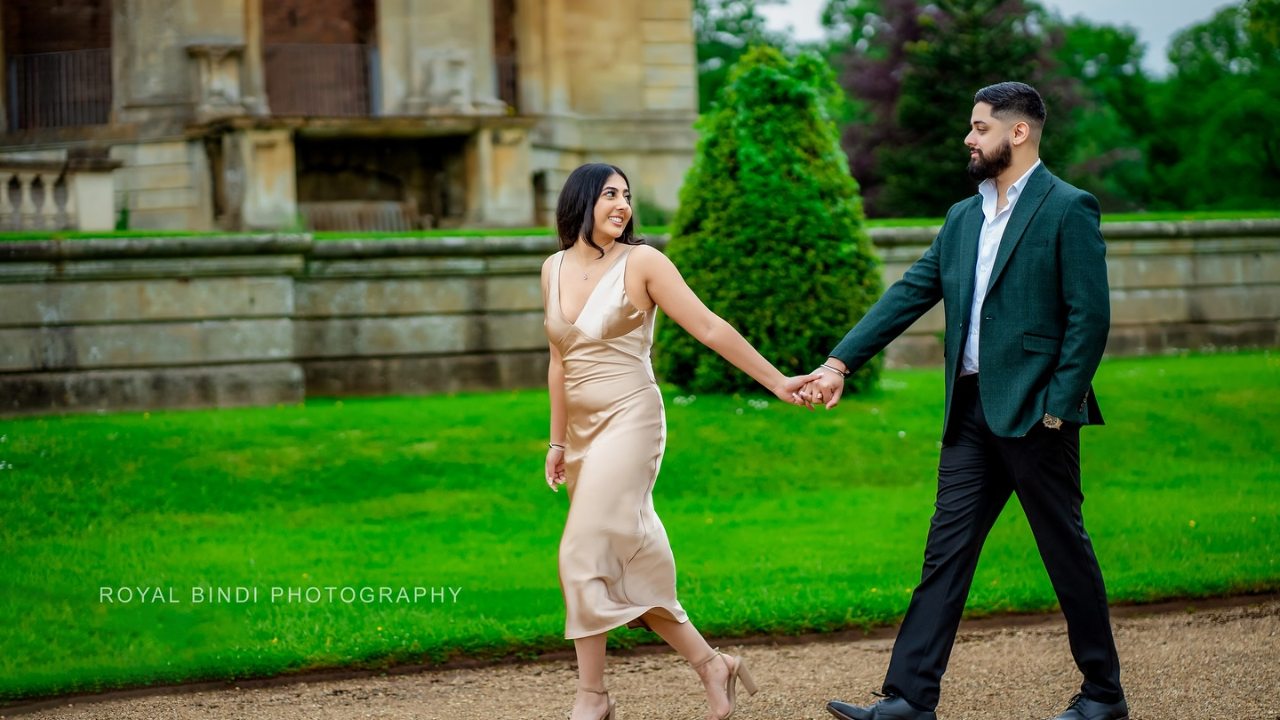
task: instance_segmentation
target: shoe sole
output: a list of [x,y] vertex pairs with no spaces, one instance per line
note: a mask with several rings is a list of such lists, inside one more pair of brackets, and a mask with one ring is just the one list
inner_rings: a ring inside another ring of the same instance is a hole
[[833,708],[828,704],[825,709],[833,716],[841,720],[854,720],[856,719],[843,713]]

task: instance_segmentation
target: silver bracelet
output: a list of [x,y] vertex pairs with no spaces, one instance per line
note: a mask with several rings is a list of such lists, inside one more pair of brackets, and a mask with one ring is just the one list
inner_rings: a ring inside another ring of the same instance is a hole
[[824,363],[820,365],[820,366],[838,374],[843,378],[847,378],[848,374],[841,371]]
[[565,450],[565,446],[560,444],[552,443],[549,442],[549,449],[556,449]]

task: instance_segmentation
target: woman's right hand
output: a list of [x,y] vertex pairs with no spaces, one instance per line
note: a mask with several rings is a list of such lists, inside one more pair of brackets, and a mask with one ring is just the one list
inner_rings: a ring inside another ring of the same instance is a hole
[[565,470],[564,449],[556,447],[551,447],[548,451],[545,464],[545,471],[546,481],[548,485],[553,491],[558,492],[558,486],[565,484]]
[[822,376],[816,374],[796,376],[785,379],[783,383],[771,389],[778,399],[786,402],[813,410],[812,404],[804,398],[801,391],[811,382]]

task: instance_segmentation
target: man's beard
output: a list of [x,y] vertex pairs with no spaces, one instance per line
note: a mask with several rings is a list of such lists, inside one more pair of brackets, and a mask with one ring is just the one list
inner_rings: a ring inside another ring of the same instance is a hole
[[971,158],[967,169],[970,176],[974,181],[981,182],[999,175],[1012,165],[1012,144],[1006,137],[992,156],[988,159],[980,149],[974,148],[979,155]]

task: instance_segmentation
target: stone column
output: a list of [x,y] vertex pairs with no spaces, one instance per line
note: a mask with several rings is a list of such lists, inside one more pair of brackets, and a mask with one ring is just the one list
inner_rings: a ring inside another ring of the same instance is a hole
[[494,17],[492,0],[484,0],[471,3],[472,13],[471,17],[472,73],[472,85],[471,92],[475,111],[484,114],[505,114],[506,105],[498,99],[496,58],[494,45],[495,39]]
[[229,151],[226,165],[227,185],[238,187],[239,215],[240,222],[245,229],[277,230],[291,227],[297,223],[296,165],[295,152],[291,132],[287,130],[242,130],[228,135]]
[[565,0],[546,0],[544,6],[542,44],[546,51],[544,58],[544,77],[546,112],[553,114],[565,114],[571,111],[570,74],[567,59],[567,43],[573,40],[565,38],[566,14]]
[[241,72],[242,84],[241,88],[242,104],[252,115],[269,115],[268,100],[266,96],[263,57],[262,13],[261,0],[244,0],[244,30],[245,44]]

